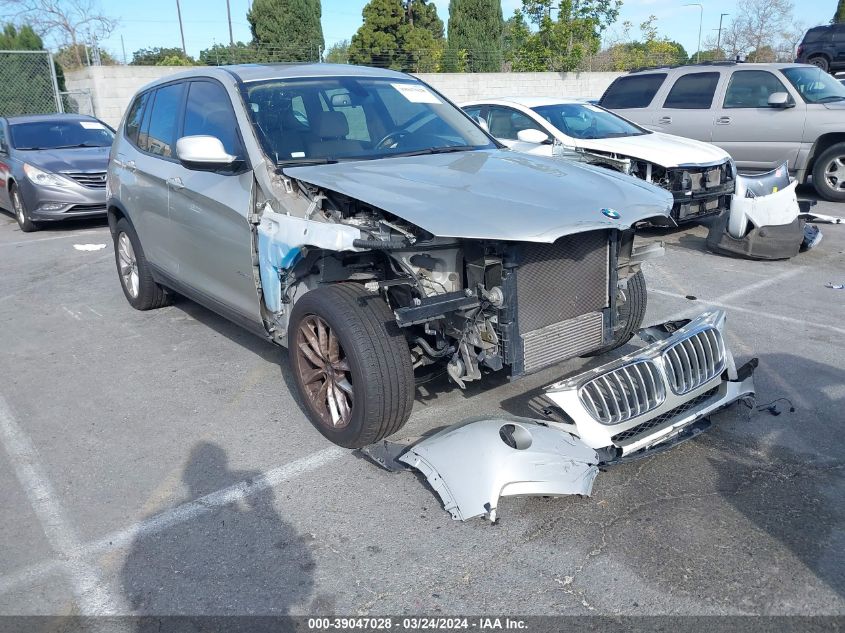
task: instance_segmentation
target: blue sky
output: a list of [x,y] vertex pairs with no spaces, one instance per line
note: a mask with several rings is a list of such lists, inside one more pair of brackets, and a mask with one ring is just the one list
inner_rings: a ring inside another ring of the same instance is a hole
[[[121,34],[124,40],[127,57],[140,48],[163,46],[180,46],[175,0],[143,0],[139,2],[130,2],[123,0],[100,0],[105,13],[120,19],[120,28],[102,45],[121,60]],[[620,27],[622,20],[629,20],[637,25],[653,14],[658,18],[657,24],[661,33],[680,42],[690,52],[696,51],[699,22],[699,7],[684,7],[686,0],[625,0],[615,29]],[[189,53],[195,56],[203,49],[215,43],[228,43],[228,27],[226,17],[226,0],[181,0],[181,4],[186,44]],[[366,0],[323,0],[323,29],[327,45],[340,40],[350,38],[361,23],[361,10]],[[809,27],[829,21],[835,10],[836,0],[796,0],[798,21]],[[702,39],[718,27],[720,13],[736,13],[736,0],[700,0],[704,6]],[[246,15],[249,0],[230,0],[235,40],[249,41],[250,35]],[[506,18],[521,4],[520,0],[503,0],[502,5]],[[446,21],[448,14],[448,0],[435,0],[440,16]]]

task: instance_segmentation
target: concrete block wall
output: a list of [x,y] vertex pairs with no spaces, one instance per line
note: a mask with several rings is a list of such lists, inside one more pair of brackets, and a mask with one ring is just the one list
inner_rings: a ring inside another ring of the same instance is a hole
[[[444,73],[420,74],[419,77],[457,103],[488,97],[525,96],[556,96],[598,98],[615,78],[625,73],[604,72],[550,73]],[[67,90],[87,90],[91,93],[95,115],[112,126],[117,126],[134,93],[142,86],[156,79],[185,70],[183,67],[139,66],[98,66],[65,73]]]

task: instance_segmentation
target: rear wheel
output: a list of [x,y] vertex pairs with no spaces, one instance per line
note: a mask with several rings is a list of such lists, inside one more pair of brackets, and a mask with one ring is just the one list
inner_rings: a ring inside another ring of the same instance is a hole
[[813,183],[820,196],[828,200],[840,202],[845,200],[845,143],[837,143],[826,150],[815,160],[813,171]]
[[827,58],[823,56],[816,56],[809,59],[809,63],[814,65],[818,67],[825,72],[829,72],[829,62]]
[[342,283],[311,290],[295,304],[290,320],[288,339],[291,365],[298,391],[310,420],[321,434],[336,444],[349,448],[359,448],[376,442],[398,431],[409,418],[414,398],[414,378],[408,345],[385,301],[378,295],[367,291],[357,284]]
[[647,291],[645,279],[641,270],[634,275],[629,277],[625,291],[625,301],[619,307],[617,318],[617,325],[613,342],[608,345],[589,354],[591,356],[600,355],[626,344],[642,326],[647,306]]
[[153,279],[151,267],[147,261],[134,228],[128,220],[122,218],[116,223],[114,238],[115,259],[122,289],[127,300],[134,308],[143,311],[162,307],[169,304],[170,298],[166,290]]
[[10,189],[10,195],[16,219],[22,232],[33,232],[38,230],[38,226],[31,220],[27,209],[17,186],[13,184]]

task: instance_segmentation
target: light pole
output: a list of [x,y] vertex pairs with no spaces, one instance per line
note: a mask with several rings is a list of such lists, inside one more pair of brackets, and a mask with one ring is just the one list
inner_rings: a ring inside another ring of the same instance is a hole
[[721,43],[722,21],[724,17],[731,14],[725,13],[720,13],[720,20],[717,38],[717,42],[716,53],[718,56],[721,52],[720,43]]
[[230,4],[230,0],[226,0],[227,15],[230,41],[230,47],[234,47],[233,33],[232,26],[231,13]]
[[181,39],[183,54],[187,57],[184,35],[183,25],[180,5],[180,1],[176,0],[177,15],[178,17]]
[[701,37],[703,18],[703,5],[699,3],[690,3],[682,6],[695,6],[699,7],[700,11],[699,33],[698,36],[698,45],[696,55],[696,63],[700,63],[700,57]]

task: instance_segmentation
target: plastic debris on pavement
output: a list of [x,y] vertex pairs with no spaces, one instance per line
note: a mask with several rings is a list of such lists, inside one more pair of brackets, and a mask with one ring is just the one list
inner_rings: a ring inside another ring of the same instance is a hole
[[106,248],[106,244],[74,244],[73,247],[75,250],[88,252],[93,251],[98,251]]

